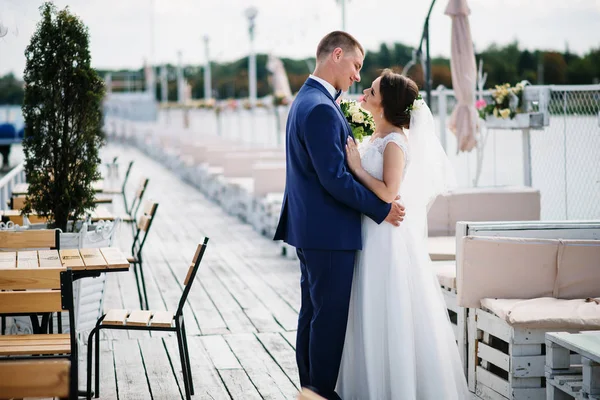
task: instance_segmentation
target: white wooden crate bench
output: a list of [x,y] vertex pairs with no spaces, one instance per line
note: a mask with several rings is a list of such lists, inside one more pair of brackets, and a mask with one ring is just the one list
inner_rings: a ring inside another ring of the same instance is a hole
[[469,381],[478,396],[488,399],[544,399],[546,394],[544,369],[545,357],[545,333],[549,331],[571,331],[600,329],[600,305],[584,301],[589,297],[600,297],[600,240],[575,240],[480,237],[467,236],[460,240],[457,255],[457,305],[474,309],[468,316],[469,343],[468,352]]
[[600,400],[600,331],[570,333],[564,332],[546,333],[546,363],[545,367],[547,400],[569,399],[579,399]]

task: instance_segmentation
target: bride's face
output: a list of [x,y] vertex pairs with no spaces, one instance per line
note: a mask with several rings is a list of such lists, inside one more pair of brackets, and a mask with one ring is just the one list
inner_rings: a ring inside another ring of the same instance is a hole
[[366,110],[370,112],[374,115],[380,115],[382,108],[381,102],[380,85],[381,77],[379,77],[375,80],[374,80],[371,86],[363,91],[364,97],[361,103],[361,107]]

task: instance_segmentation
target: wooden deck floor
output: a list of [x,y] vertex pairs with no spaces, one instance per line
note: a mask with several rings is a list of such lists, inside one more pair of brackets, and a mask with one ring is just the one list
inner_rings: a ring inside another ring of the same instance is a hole
[[[135,160],[130,179],[130,191],[144,175],[151,179],[145,197],[154,199],[160,204],[144,250],[144,262],[150,309],[175,309],[181,293],[184,278],[196,247],[206,235],[211,239],[185,309],[186,326],[195,387],[195,399],[293,399],[299,388],[294,355],[295,332],[299,305],[299,270],[297,262],[280,257],[278,245],[253,231],[251,227],[228,215],[192,187],[184,183],[163,166],[131,148],[109,145],[102,154],[107,160],[117,155],[123,165],[130,159]],[[102,339],[100,399],[179,399],[184,393],[176,337],[165,334],[152,334],[137,332],[112,331]],[[139,305],[133,272],[109,274],[104,309],[114,308],[137,309]],[[130,252],[131,234],[128,226],[122,226],[114,244]],[[117,198],[114,207],[117,211],[122,208],[121,199]]]
[[[300,302],[298,261],[282,258],[277,244],[253,231],[251,227],[228,215],[192,187],[179,180],[173,173],[136,150],[111,144],[102,153],[107,160],[117,155],[122,165],[131,159],[135,161],[130,179],[131,188],[145,176],[151,178],[146,196],[161,203],[144,249],[146,278],[150,309],[175,309],[182,290],[182,283],[197,244],[206,236],[211,239],[185,310],[186,323],[196,399],[295,399],[299,387],[294,352],[295,332]],[[181,399],[184,392],[176,338],[165,333],[153,334],[142,332],[109,331],[101,340],[101,399]],[[139,304],[133,272],[109,274],[104,308],[139,309]],[[114,244],[129,252],[131,234],[128,226],[122,226]],[[118,198],[113,208],[120,210],[122,201]],[[80,388],[85,384],[85,373],[82,369]],[[88,348],[82,347],[83,356]]]

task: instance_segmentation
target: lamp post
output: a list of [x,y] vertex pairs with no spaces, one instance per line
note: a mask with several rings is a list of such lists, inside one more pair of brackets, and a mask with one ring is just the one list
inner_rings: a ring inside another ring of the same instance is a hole
[[342,31],[346,31],[346,0],[337,0],[341,7],[342,28]]
[[182,52],[178,50],[177,56],[178,54],[177,76],[177,85],[178,103],[182,104],[183,102],[184,104],[184,78],[182,62]]
[[258,11],[255,7],[250,7],[245,10],[245,15],[249,22],[250,49],[248,70],[249,78],[249,99],[251,107],[255,107],[256,103],[257,94],[256,67],[256,56],[254,50],[254,30],[255,24],[254,22],[257,15]]
[[204,95],[206,101],[212,98],[211,74],[211,68],[209,54],[209,36],[206,34],[203,38],[205,45],[205,50],[206,64],[204,70]]

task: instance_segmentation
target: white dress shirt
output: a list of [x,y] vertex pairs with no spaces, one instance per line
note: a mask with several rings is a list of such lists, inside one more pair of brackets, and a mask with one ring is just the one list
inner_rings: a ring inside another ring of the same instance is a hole
[[331,94],[332,98],[336,99],[335,98],[337,91],[334,86],[325,80],[311,74],[308,77],[318,82],[325,87],[327,91]]

